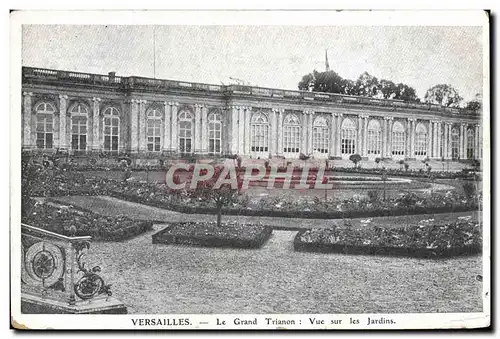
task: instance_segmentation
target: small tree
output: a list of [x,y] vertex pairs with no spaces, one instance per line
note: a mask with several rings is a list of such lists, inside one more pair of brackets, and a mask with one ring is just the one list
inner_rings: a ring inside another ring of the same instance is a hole
[[353,162],[354,164],[354,168],[356,168],[358,163],[362,160],[362,157],[358,154],[352,154],[351,156],[350,154],[349,160]]
[[[214,202],[217,213],[217,226],[221,227],[221,217],[223,208],[237,201],[242,185],[242,179],[239,172],[235,172],[237,187],[233,187],[230,183],[224,183],[220,185],[217,184],[219,180],[227,179],[227,173],[224,172],[224,168],[219,166],[214,169],[214,173],[211,178],[201,182],[198,182],[196,189],[192,190],[191,196],[195,198],[200,198],[204,200],[210,200]],[[231,172],[229,172],[230,176]]]
[[377,163],[377,168],[378,168],[380,163],[382,159],[379,157],[378,156],[375,160],[376,165]]
[[404,164],[405,164],[404,160],[399,160],[398,162],[400,166],[400,169],[402,169]]
[[410,166],[408,163],[404,163],[405,171],[408,171]]

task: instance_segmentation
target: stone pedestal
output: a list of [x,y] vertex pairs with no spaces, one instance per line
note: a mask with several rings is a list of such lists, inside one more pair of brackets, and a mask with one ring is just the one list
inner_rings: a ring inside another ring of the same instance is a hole
[[116,299],[111,297],[101,298],[95,298],[88,301],[79,301],[74,304],[76,305],[71,305],[66,302],[41,298],[41,297],[22,293],[21,301],[21,312],[24,314],[127,314],[127,308],[123,303]]

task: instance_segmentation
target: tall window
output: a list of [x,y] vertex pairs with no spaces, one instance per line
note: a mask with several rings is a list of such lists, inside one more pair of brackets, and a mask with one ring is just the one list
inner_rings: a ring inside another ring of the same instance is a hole
[[341,139],[341,154],[354,154],[356,150],[355,151],[356,137],[357,133],[355,124],[352,119],[348,118],[344,118],[342,124]]
[[382,132],[381,130],[379,121],[375,120],[371,120],[368,125],[368,131],[367,148],[368,154],[372,154],[377,155],[381,154],[381,140]]
[[451,133],[451,153],[452,159],[458,159],[459,157],[459,141],[460,135],[459,137],[459,132],[458,128],[452,128]]
[[208,133],[209,153],[221,153],[221,147],[222,121],[220,113],[210,113],[208,116]]
[[297,116],[293,114],[289,114],[284,118],[283,129],[283,137],[284,153],[300,153],[300,145],[301,139],[300,137],[301,133],[301,129],[300,122]]
[[119,112],[117,108],[113,107],[107,107],[103,113],[104,117],[103,121],[104,137],[104,151],[113,153],[117,153],[119,149],[119,127],[120,123]]
[[392,154],[395,155],[404,155],[405,153],[405,138],[406,140],[405,130],[401,122],[397,121],[393,123],[392,132]]
[[161,136],[162,116],[162,112],[156,109],[148,110],[147,117],[147,148],[149,152],[161,152]]
[[53,149],[53,128],[54,120],[53,116],[55,112],[54,106],[50,103],[44,102],[36,104],[35,109],[37,121],[36,130],[36,144],[37,148],[44,149]]
[[80,104],[76,104],[70,109],[71,119],[71,149],[75,152],[85,152],[87,147],[87,134],[88,126],[87,128],[89,110],[88,110],[87,106]]
[[324,117],[317,117],[314,122],[313,129],[313,151],[319,153],[327,154],[329,151],[329,130],[328,125]]
[[179,115],[179,121],[178,125],[179,131],[179,151],[182,153],[192,153],[193,151],[192,145],[193,135],[194,134],[193,129],[193,115],[188,111],[182,111]]
[[269,138],[269,123],[267,117],[262,112],[257,112],[252,116],[251,123],[251,152],[268,152]]
[[474,157],[474,131],[471,129],[467,129],[467,158],[469,159],[473,159]]
[[422,123],[418,123],[415,130],[415,156],[423,156],[427,155],[427,148],[428,142],[427,133],[427,129]]

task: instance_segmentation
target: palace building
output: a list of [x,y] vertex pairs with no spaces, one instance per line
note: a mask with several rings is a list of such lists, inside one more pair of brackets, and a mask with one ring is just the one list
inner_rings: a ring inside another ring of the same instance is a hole
[[346,159],[352,154],[359,154],[365,159],[415,159],[464,160],[482,158],[481,115],[460,109],[427,104],[325,93],[276,89],[237,85],[219,85],[155,79],[131,76],[121,77],[112,72],[107,75],[92,74],[69,71],[22,67],[22,147],[23,151],[53,152],[66,149],[70,154],[79,155],[100,153],[125,154],[136,157],[159,155],[238,155],[249,158],[260,159],[276,157],[298,158],[301,153],[317,158]]

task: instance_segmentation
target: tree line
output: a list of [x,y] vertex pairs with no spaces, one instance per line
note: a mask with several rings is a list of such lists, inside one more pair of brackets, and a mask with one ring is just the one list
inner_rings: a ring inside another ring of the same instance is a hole
[[[363,96],[375,98],[401,100],[412,102],[422,102],[420,98],[418,97],[414,88],[404,83],[396,83],[390,80],[384,79],[380,79],[366,72],[362,73],[356,80],[344,79],[339,74],[332,70],[321,72],[315,70],[311,73],[304,75],[298,84],[300,90],[320,92],[337,93],[347,95]],[[427,90],[423,100],[426,103],[437,104],[448,107],[464,107],[469,110],[480,112],[482,99],[480,94],[476,94],[475,98],[469,102],[465,102],[457,90],[448,84],[439,84],[432,87]]]

